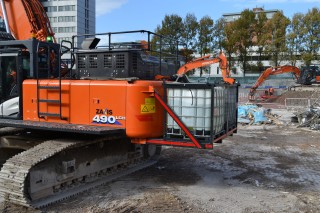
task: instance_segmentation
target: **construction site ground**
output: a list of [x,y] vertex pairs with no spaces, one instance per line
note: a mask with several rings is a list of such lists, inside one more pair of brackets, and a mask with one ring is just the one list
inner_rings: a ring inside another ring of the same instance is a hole
[[286,110],[281,103],[276,102],[272,104],[272,112],[280,115],[281,125],[239,125],[238,133],[224,140],[222,144],[218,144],[211,150],[201,150],[185,148],[164,147],[158,163],[153,166],[121,178],[113,182],[40,210],[29,209],[13,205],[0,200],[0,212],[69,212],[73,213],[80,212],[90,213],[101,212],[210,212],[243,213],[286,212],[290,213],[307,212],[320,212],[320,132],[310,130],[306,128],[297,128],[297,124],[291,123],[292,113]]

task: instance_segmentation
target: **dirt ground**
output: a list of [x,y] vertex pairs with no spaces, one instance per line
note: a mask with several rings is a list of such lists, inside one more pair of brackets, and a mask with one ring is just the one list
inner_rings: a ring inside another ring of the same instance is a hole
[[283,125],[240,126],[237,134],[226,139],[212,150],[200,150],[185,148],[164,147],[160,160],[153,166],[130,175],[113,182],[40,210],[28,209],[12,205],[0,200],[0,212],[33,212],[64,213],[129,212],[209,212],[243,213],[286,212],[290,213],[307,212],[320,212],[320,147],[319,132],[296,128],[290,121],[291,114],[284,109],[278,109],[273,112],[282,115]]

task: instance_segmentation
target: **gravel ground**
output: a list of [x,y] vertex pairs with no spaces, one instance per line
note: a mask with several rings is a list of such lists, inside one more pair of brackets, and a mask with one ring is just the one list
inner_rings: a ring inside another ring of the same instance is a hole
[[69,212],[73,213],[80,212],[90,213],[101,212],[210,212],[258,213],[285,212],[291,213],[306,212],[320,212],[320,157],[319,152],[320,148],[319,133],[303,129],[299,129],[289,122],[291,114],[283,109],[277,109],[272,112],[282,115],[283,125],[240,126],[237,134],[226,139],[212,150],[199,150],[193,149],[165,147],[158,163],[153,166],[130,175],[113,182],[40,210],[29,209],[23,208],[6,203],[0,200],[0,212],[47,212],[52,213]]

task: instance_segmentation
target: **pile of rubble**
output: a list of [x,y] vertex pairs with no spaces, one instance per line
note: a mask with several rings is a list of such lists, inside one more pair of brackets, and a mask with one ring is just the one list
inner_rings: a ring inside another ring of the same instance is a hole
[[313,102],[311,106],[304,109],[306,110],[303,111],[295,112],[295,117],[292,118],[293,123],[294,122],[298,122],[299,123],[298,127],[308,127],[312,130],[320,130],[320,96],[316,95],[318,96],[316,100],[314,101]]
[[297,122],[299,123],[298,127],[308,127],[312,130],[320,130],[320,107],[316,107],[312,106],[310,108],[305,111],[301,113],[296,113],[295,117],[293,117],[292,121]]
[[238,123],[251,125],[272,124],[281,125],[284,123],[278,119],[282,116],[279,116],[276,114],[271,113],[271,109],[266,109],[260,105],[256,104],[246,104],[242,105],[238,105]]

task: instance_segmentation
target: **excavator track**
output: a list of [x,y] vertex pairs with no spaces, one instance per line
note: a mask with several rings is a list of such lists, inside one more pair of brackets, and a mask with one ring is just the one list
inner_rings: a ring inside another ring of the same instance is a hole
[[48,140],[41,143],[8,159],[4,164],[0,172],[0,195],[8,202],[28,207],[39,208],[55,203],[126,175],[149,166],[157,162],[157,158],[160,153],[161,147],[151,148],[147,146],[135,145],[131,144],[124,137],[109,137],[105,138],[97,137],[93,139],[76,140],[72,139],[62,139]]

